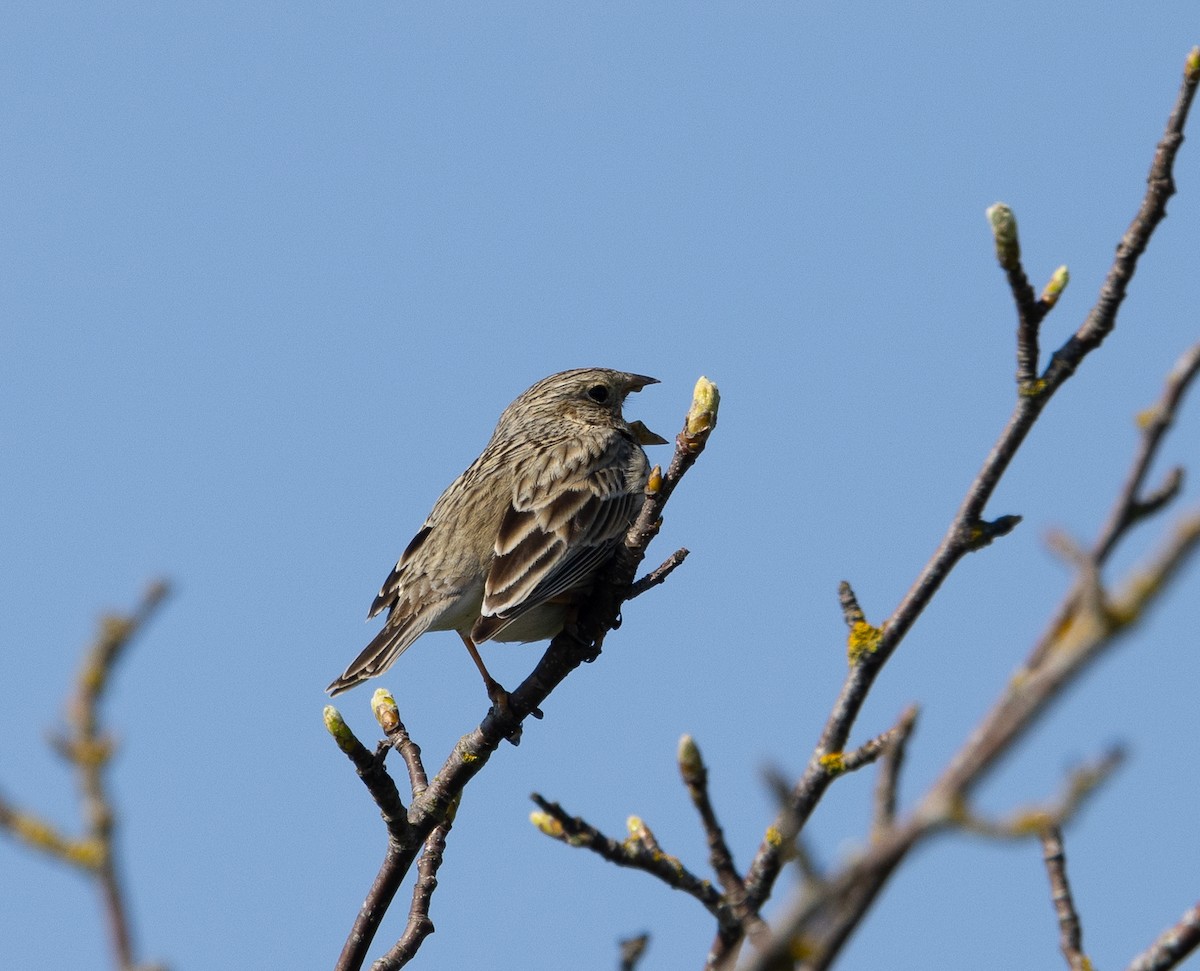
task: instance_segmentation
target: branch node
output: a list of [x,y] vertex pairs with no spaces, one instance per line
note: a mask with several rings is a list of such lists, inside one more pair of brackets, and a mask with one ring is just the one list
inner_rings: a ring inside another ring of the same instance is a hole
[[1007,535],[1022,521],[1022,517],[1018,515],[1005,515],[990,521],[980,519],[964,526],[963,543],[967,552],[974,552],[984,548],[989,545],[996,539]]

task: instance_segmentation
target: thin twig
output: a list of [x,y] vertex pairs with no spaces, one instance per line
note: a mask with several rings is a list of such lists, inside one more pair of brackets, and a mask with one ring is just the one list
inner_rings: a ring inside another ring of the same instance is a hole
[[418,876],[413,888],[412,901],[405,930],[393,947],[374,966],[381,969],[402,967],[411,961],[426,938],[436,930],[429,914],[433,894],[438,884],[437,873],[442,864],[447,836],[453,824],[453,818],[448,818],[436,826],[426,839],[417,866]]
[[704,828],[710,856],[710,863],[717,878],[726,893],[736,898],[742,895],[743,888],[728,845],[712,804],[708,788],[708,771],[698,747],[691,735],[684,735],[679,742],[678,761],[681,777]]
[[[888,621],[881,626],[878,643],[855,659],[818,742],[778,824],[793,820],[802,827],[832,779],[822,762],[828,755],[841,751],[875,678],[951,571],[964,556],[1011,530],[1018,520],[1008,515],[987,523],[982,511],[1047,402],[1112,328],[1138,260],[1164,213],[1167,200],[1174,190],[1172,169],[1186,119],[1200,76],[1190,56],[1179,94],[1151,168],[1148,187],[1138,212],[1122,240],[1099,297],[1081,328],[1053,356],[1033,393],[1020,394],[1011,417],[966,494],[941,543]],[[782,864],[781,846],[765,838],[751,863],[745,882],[751,907],[759,907],[769,897]],[[898,833],[886,847],[904,856],[903,833]],[[878,886],[859,896],[859,903],[864,909],[874,897]],[[885,880],[891,866],[879,870]],[[849,932],[847,927],[833,952]]]
[[[1137,453],[1105,523],[1091,547],[1090,554],[1098,570],[1103,566],[1120,541],[1137,523],[1156,512],[1177,495],[1182,485],[1183,473],[1179,468],[1171,470],[1161,485],[1149,494],[1143,493],[1148,472],[1159,451],[1164,436],[1173,424],[1186,393],[1200,372],[1200,342],[1182,354],[1169,373],[1158,401],[1139,416],[1140,433]],[[1086,583],[1088,579],[1085,575],[1060,606],[1026,663],[1028,667],[1036,667],[1079,608],[1079,599],[1087,592]]]
[[377,689],[372,699],[372,709],[392,748],[399,752],[407,767],[413,798],[420,797],[428,787],[428,781],[419,746],[410,737],[406,727],[400,718],[398,708],[392,695],[384,689]]
[[162,580],[151,583],[134,611],[126,616],[109,615],[102,618],[98,635],[84,657],[73,694],[66,707],[66,734],[51,736],[53,748],[76,769],[86,832],[79,840],[65,836],[37,815],[0,800],[0,827],[28,846],[66,862],[94,877],[101,897],[116,967],[122,971],[136,971],[137,965],[128,914],[126,893],[119,875],[116,848],[116,814],[106,786],[106,773],[115,745],[101,725],[101,708],[114,671],[134,637],[142,631],[169,594],[169,586]]
[[68,752],[78,771],[89,837],[105,848],[96,871],[117,964],[123,970],[137,967],[126,905],[126,896],[118,871],[117,856],[114,850],[116,819],[105,785],[105,770],[114,746],[100,727],[100,708],[114,669],[134,635],[142,629],[166,598],[169,589],[165,581],[151,583],[138,607],[127,617],[106,617],[102,623],[101,635],[86,657],[79,676],[77,694],[68,707],[69,736],[60,748]]
[[1125,751],[1119,747],[1114,747],[1093,763],[1078,768],[1069,773],[1063,792],[1050,804],[1016,810],[1003,819],[990,819],[962,804],[956,811],[956,824],[965,831],[995,839],[1010,840],[1026,840],[1032,834],[1039,834],[1050,828],[1060,829],[1075,817],[1085,802],[1125,761]]
[[620,941],[620,955],[619,971],[635,971],[636,967],[646,952],[650,938],[648,934],[643,933],[637,936]]
[[896,726],[874,737],[848,753],[837,753],[827,757],[831,770],[840,773],[853,772],[873,763],[893,747],[901,736],[911,730],[911,723],[907,724],[910,715],[915,719],[915,709],[910,708],[901,717]]
[[571,816],[558,803],[547,800],[538,793],[533,793],[530,798],[539,806],[542,814],[533,814],[532,820],[545,835],[571,846],[585,848],[609,862],[619,866],[640,870],[656,877],[674,889],[680,890],[695,898],[722,924],[732,926],[736,920],[729,905],[710,883],[690,872],[678,859],[663,852],[652,833],[639,818],[630,818],[630,836],[621,842],[613,839],[580,817]]
[[915,726],[919,710],[914,704],[904,711],[892,732],[891,740],[879,761],[879,771],[875,789],[872,834],[876,836],[891,826],[895,819],[899,778],[909,739]]
[[690,552],[687,548],[680,548],[673,553],[658,567],[635,582],[629,592],[628,599],[632,600],[665,581],[670,574],[686,559]]
[[864,612],[859,604],[856,594],[848,581],[843,580],[839,583],[838,594],[839,604],[842,609],[845,622],[852,631],[857,624],[866,623]]
[[[709,851],[710,864],[724,893],[725,900],[744,930],[753,937],[765,930],[765,924],[758,915],[747,908],[743,885],[712,803],[708,787],[708,771],[698,747],[691,735],[683,735],[678,748],[678,763],[682,779],[703,826]],[[720,926],[718,933],[724,936],[729,930]]]
[[22,809],[0,796],[0,830],[6,831],[13,839],[33,850],[89,872],[94,872],[106,852],[103,846],[93,839],[85,837],[77,839],[62,833],[60,829],[32,811]]
[[1018,314],[1017,347],[1017,380],[1019,389],[1026,393],[1032,389],[1036,380],[1038,364],[1039,325],[1053,303],[1038,301],[1021,262],[1016,219],[1009,206],[999,203],[989,208],[987,214],[994,233],[998,261],[1005,272]]
[[1082,929],[1067,877],[1065,853],[1063,846],[1061,829],[1052,825],[1041,832],[1040,836],[1043,852],[1043,859],[1051,889],[1051,897],[1060,928],[1060,946],[1070,971],[1091,971],[1092,966],[1082,949]]
[[379,809],[391,838],[400,842],[406,837],[408,829],[407,813],[396,785],[383,762],[389,747],[385,743],[373,753],[358,739],[333,706],[325,706],[324,713],[326,729],[334,738],[342,752],[348,757]]

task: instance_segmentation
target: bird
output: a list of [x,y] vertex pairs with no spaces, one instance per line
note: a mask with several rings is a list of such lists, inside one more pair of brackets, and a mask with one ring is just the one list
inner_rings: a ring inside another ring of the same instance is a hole
[[459,634],[483,678],[489,698],[498,709],[507,705],[507,692],[490,676],[477,649],[484,641],[527,642],[551,639],[573,620],[574,611],[641,511],[651,467],[642,446],[667,443],[639,421],[628,422],[621,413],[627,395],[659,381],[647,376],[603,368],[579,368],[550,375],[528,388],[504,410],[487,445],[471,465],[444,491],[386,579],[371,606],[368,620],[387,610],[384,627],[325,691],[334,696],[386,671],[407,648],[427,631],[454,630]]

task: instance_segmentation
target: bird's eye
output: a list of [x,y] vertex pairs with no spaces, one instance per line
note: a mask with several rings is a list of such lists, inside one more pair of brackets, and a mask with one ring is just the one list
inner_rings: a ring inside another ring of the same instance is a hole
[[587,396],[595,402],[603,404],[608,400],[609,394],[608,388],[604,385],[596,385],[587,390]]

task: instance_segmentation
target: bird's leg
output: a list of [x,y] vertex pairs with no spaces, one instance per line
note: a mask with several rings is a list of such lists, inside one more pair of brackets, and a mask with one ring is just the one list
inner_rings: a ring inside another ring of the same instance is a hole
[[[460,637],[483,678],[487,692],[489,698],[498,712],[508,711],[510,699],[509,693],[489,673],[476,646],[468,634],[460,633]],[[536,718],[540,719],[544,716],[540,709],[535,707],[530,713]]]
[[468,634],[460,633],[460,637],[483,678],[489,699],[499,709],[507,709],[509,701],[508,693],[489,673],[474,643]]

